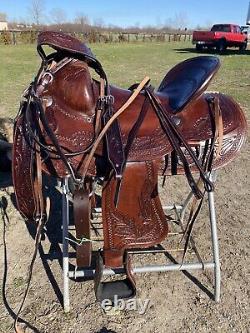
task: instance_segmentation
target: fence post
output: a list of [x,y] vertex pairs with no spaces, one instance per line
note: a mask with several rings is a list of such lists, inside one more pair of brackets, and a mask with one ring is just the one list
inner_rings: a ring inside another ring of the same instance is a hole
[[14,31],[13,30],[12,35],[13,45],[16,45],[16,36]]

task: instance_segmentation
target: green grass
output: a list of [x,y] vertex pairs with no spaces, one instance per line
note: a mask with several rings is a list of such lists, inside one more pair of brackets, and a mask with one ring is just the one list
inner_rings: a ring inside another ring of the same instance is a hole
[[[133,83],[141,80],[147,75],[151,78],[151,82],[154,86],[158,86],[164,75],[172,66],[185,59],[199,55],[194,50],[190,42],[156,43],[151,43],[100,44],[92,44],[91,48],[103,66],[107,73],[110,83],[124,87],[128,87]],[[0,46],[0,115],[14,117],[17,111],[21,94],[37,72],[40,63],[40,59],[36,52],[36,45],[18,45],[16,46]],[[245,54],[241,54],[237,51],[232,50],[221,56],[220,57],[222,65],[220,70],[216,77],[210,85],[208,90],[217,90],[232,95],[243,106],[245,110],[250,112],[249,108],[250,102],[250,87],[249,83],[250,73],[250,50],[246,51]]]

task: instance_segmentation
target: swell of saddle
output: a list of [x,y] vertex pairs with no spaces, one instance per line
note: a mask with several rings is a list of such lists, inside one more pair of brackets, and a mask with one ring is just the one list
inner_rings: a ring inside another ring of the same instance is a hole
[[47,85],[41,96],[45,101],[52,102],[54,108],[59,107],[64,109],[69,112],[73,114],[79,112],[87,117],[94,117],[97,97],[96,92],[92,90],[94,88],[91,76],[90,77],[89,69],[86,63],[74,60],[59,70],[53,75],[53,79],[50,84]]

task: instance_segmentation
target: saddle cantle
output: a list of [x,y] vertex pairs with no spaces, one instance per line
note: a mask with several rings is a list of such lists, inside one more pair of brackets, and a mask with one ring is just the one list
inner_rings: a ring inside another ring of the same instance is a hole
[[[182,62],[168,72],[156,91],[146,83],[143,88],[135,86],[133,91],[109,85],[106,74],[100,63],[85,44],[70,36],[61,33],[43,32],[38,36],[38,51],[43,61],[37,76],[26,92],[15,125],[13,156],[13,180],[19,212],[28,220],[46,222],[45,204],[42,194],[42,172],[61,178],[70,176],[74,184],[74,214],[77,238],[86,239],[77,246],[77,266],[89,265],[91,261],[90,226],[89,221],[92,202],[90,197],[95,179],[100,177],[104,179],[102,203],[104,238],[104,246],[100,254],[96,271],[95,289],[97,298],[101,301],[104,297],[113,299],[115,292],[122,298],[135,296],[135,284],[130,267],[130,260],[126,250],[155,246],[167,237],[168,230],[167,219],[162,209],[157,189],[157,175],[185,174],[192,189],[197,197],[202,197],[191,173],[199,173],[206,190],[211,190],[213,185],[209,181],[207,175],[210,171],[224,166],[236,157],[246,137],[246,119],[239,105],[230,97],[223,94],[204,92],[220,65],[218,58],[211,56],[196,57]],[[127,279],[108,285],[102,282],[102,265],[109,267],[125,267]],[[43,50],[47,44],[56,51],[47,56]],[[99,81],[91,77],[89,68],[93,68],[100,77]]]

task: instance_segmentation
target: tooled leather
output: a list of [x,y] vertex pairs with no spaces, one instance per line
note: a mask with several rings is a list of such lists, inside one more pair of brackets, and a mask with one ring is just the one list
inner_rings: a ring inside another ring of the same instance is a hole
[[15,127],[13,146],[12,169],[12,175],[17,205],[18,209],[22,216],[29,220],[32,220],[36,211],[36,206],[34,192],[32,172],[33,157],[33,153],[26,141],[24,133],[25,129],[23,118],[22,114],[17,120]]
[[[54,109],[52,123],[52,127],[57,126],[56,134],[63,146],[71,151],[75,151],[79,147],[87,147],[94,135],[93,118],[87,116],[83,110],[75,110],[70,107],[72,100],[64,100],[63,104],[55,94],[54,102],[46,111],[50,119],[51,111]],[[157,118],[152,109],[150,109],[131,147],[128,158],[129,161],[142,161],[146,159],[151,160],[159,158],[171,152],[172,148],[161,127]],[[208,105],[206,101],[207,96],[213,97],[216,93],[205,93],[200,97],[192,101],[183,111],[177,114],[181,123],[179,127],[187,141],[203,141],[213,136],[212,128]],[[223,117],[224,135],[233,131],[234,129],[245,125],[240,121],[242,112],[236,104],[227,96],[219,94],[221,108]],[[128,133],[140,110],[144,99],[142,94],[133,105],[118,119],[121,127],[123,144],[125,145]],[[84,65],[84,70],[79,77],[78,85],[83,86],[84,91],[90,90],[89,95],[93,94],[93,98],[89,97],[92,102],[97,97],[99,88],[99,83],[89,77],[89,74]],[[115,100],[115,111],[126,101],[131,92],[126,90],[111,86],[111,92],[114,96]],[[62,69],[65,76],[68,70],[72,75],[72,69],[81,68],[81,63],[77,62],[69,64]],[[63,92],[63,90],[53,88],[53,84],[46,89],[46,94],[52,94],[55,90]],[[220,167],[227,163],[227,159],[225,158],[218,162],[214,165]],[[87,114],[94,114],[93,105],[91,101],[91,106],[87,107]],[[166,108],[166,112],[171,112],[168,107],[166,98],[161,97],[163,103]],[[86,107],[86,102],[82,101],[78,101],[79,105]],[[70,124],[67,128],[60,124]],[[57,88],[61,85],[57,82],[56,86]],[[64,82],[64,89],[68,88],[66,87]],[[75,135],[76,131],[80,135]],[[81,99],[84,100],[84,95]],[[103,151],[100,148],[99,152]]]
[[[112,265],[112,258],[110,261],[110,256],[112,256],[112,250],[117,256],[117,251],[122,256],[123,250],[138,247],[148,247],[159,243],[167,236],[168,228],[166,220],[160,201],[157,190],[157,171],[158,167],[156,162],[148,161],[136,163],[128,163],[124,172],[120,193],[118,207],[114,207],[114,197],[116,181],[114,179],[104,186],[102,198],[104,237],[104,256],[106,251],[108,254],[108,265]],[[134,184],[137,184],[133,191],[130,191]]]
[[[56,73],[52,83],[47,86],[41,97],[52,99],[52,104],[44,109],[50,126],[54,132],[59,142],[66,150],[71,152],[84,149],[90,144],[94,136],[94,123],[95,109],[99,92],[99,81],[92,80],[86,63],[75,61],[66,65]],[[239,106],[229,97],[219,93],[220,104],[223,119],[224,135],[222,150],[219,158],[214,161],[213,169],[220,168],[233,160],[238,153],[246,137],[246,121],[243,113]],[[171,152],[172,148],[160,125],[152,109],[148,113],[130,149],[128,161],[141,161],[158,159]],[[215,94],[207,93],[198,98],[194,98],[183,111],[177,114],[180,120],[179,128],[187,141],[203,141],[213,136],[208,106],[206,98]],[[144,100],[145,95],[141,94],[119,119],[122,134],[123,143],[125,146],[127,137],[133,123],[137,118]],[[30,168],[31,158],[29,147],[20,141],[23,134],[17,127],[16,144],[16,153],[15,167],[26,171]],[[111,86],[111,92],[115,99],[115,111],[128,99],[130,91]],[[61,177],[65,176],[67,173],[62,162],[52,158],[50,162],[54,165],[54,173],[48,166],[49,162],[43,165],[45,171]],[[17,189],[21,194],[19,198],[21,210],[31,216],[34,209],[31,198],[26,200],[22,194],[25,192],[24,186],[21,190]],[[70,158],[73,167],[81,172],[82,156]],[[159,96],[167,112],[171,113],[166,96]],[[177,173],[182,174],[184,169],[178,164]],[[26,188],[32,188],[31,180],[27,180]],[[93,162],[90,174],[95,175],[95,168]],[[101,144],[97,154],[104,154]],[[21,188],[22,184],[16,180],[17,187]],[[46,143],[50,144],[49,139],[45,136]],[[44,34],[44,44],[47,38]],[[26,156],[25,162],[21,156]],[[168,169],[166,174],[171,174]],[[17,173],[13,177],[18,178]]]
[[[247,134],[247,126],[246,119],[243,112],[238,104],[230,97],[226,95],[219,94],[220,106],[222,111],[223,123],[223,128],[224,132],[221,151],[219,155],[213,162],[212,168],[215,170],[221,168],[225,166],[236,158],[240,151],[242,146],[246,140]],[[192,139],[189,140],[190,145],[199,147],[199,145],[196,145],[197,141],[204,145],[205,140],[201,140],[199,142],[198,137],[193,134]],[[182,166],[178,160],[175,174],[185,174]],[[189,159],[192,172],[197,172],[197,168],[191,165],[192,163],[189,156],[186,156],[188,161]],[[205,98],[214,96],[219,93],[207,93],[203,95]],[[172,174],[170,166],[164,174],[168,175]],[[215,155],[217,155],[216,152],[217,143],[215,143]],[[162,163],[161,170],[164,170],[164,163]],[[171,162],[168,164],[171,165]],[[208,123],[208,116],[207,121]]]
[[75,38],[74,38],[69,35],[60,33],[60,32],[47,31],[43,31],[38,35],[38,39],[37,42],[38,46],[44,45],[48,45],[54,47],[55,49],[69,51],[73,53],[78,53],[84,55],[86,55],[92,58],[95,58],[92,52],[86,45]]
[[[135,138],[130,149],[128,157],[128,161],[135,161],[151,160],[156,159],[166,154],[172,150],[170,143],[166,140],[166,136],[160,127],[157,127],[152,133],[152,135],[147,135]],[[122,136],[124,144],[127,140],[127,134]]]
[[[78,80],[71,76],[74,81],[74,85],[82,86],[83,91],[89,91],[88,95],[91,102],[91,106],[86,106],[84,93],[81,97],[77,92],[79,109],[73,109],[71,106],[75,99],[73,89],[67,100],[64,95],[64,91],[71,87],[72,83],[66,80],[63,84],[63,89],[60,83],[56,83],[56,88],[52,84],[47,89],[46,94],[54,96],[55,103],[48,109],[48,113],[53,107],[56,111],[53,113],[57,123],[60,123],[60,117],[65,122],[71,121],[69,128],[63,129],[65,137],[71,138],[73,134],[69,129],[75,127],[73,120],[82,121],[82,127],[80,130],[84,131],[87,138],[93,137],[94,133],[93,127],[89,127],[88,121],[92,123],[93,118],[86,119],[86,115],[90,115],[94,116],[95,110],[93,106],[97,102],[97,97],[99,89],[99,84],[96,80],[91,81],[90,75],[84,67],[84,72],[79,76]],[[132,145],[128,160],[143,160],[145,155],[152,160],[170,152],[172,150],[168,140],[162,130],[159,122],[152,109],[151,109],[140,129]],[[178,113],[181,123],[179,127],[183,134],[186,140],[205,140],[213,136],[208,107],[206,100],[209,94],[203,94],[202,96],[192,101],[182,112]],[[144,97],[142,94],[126,111],[119,119],[124,145],[131,125],[137,117],[143,103]],[[223,115],[224,133],[226,134],[231,131],[237,126],[238,116],[238,112],[231,112],[232,107],[228,108],[227,97],[220,94],[221,107]],[[127,99],[131,93],[130,91],[111,86],[111,92],[115,100],[114,107],[116,111]],[[62,81],[62,77],[69,71],[71,73],[75,70],[81,68],[81,62],[75,62],[64,67],[61,74],[57,73],[57,78]],[[172,113],[168,106],[167,98],[160,97],[163,104],[166,108],[166,112]],[[63,103],[59,101],[62,94],[64,97]],[[94,104],[93,100],[96,100]]]

